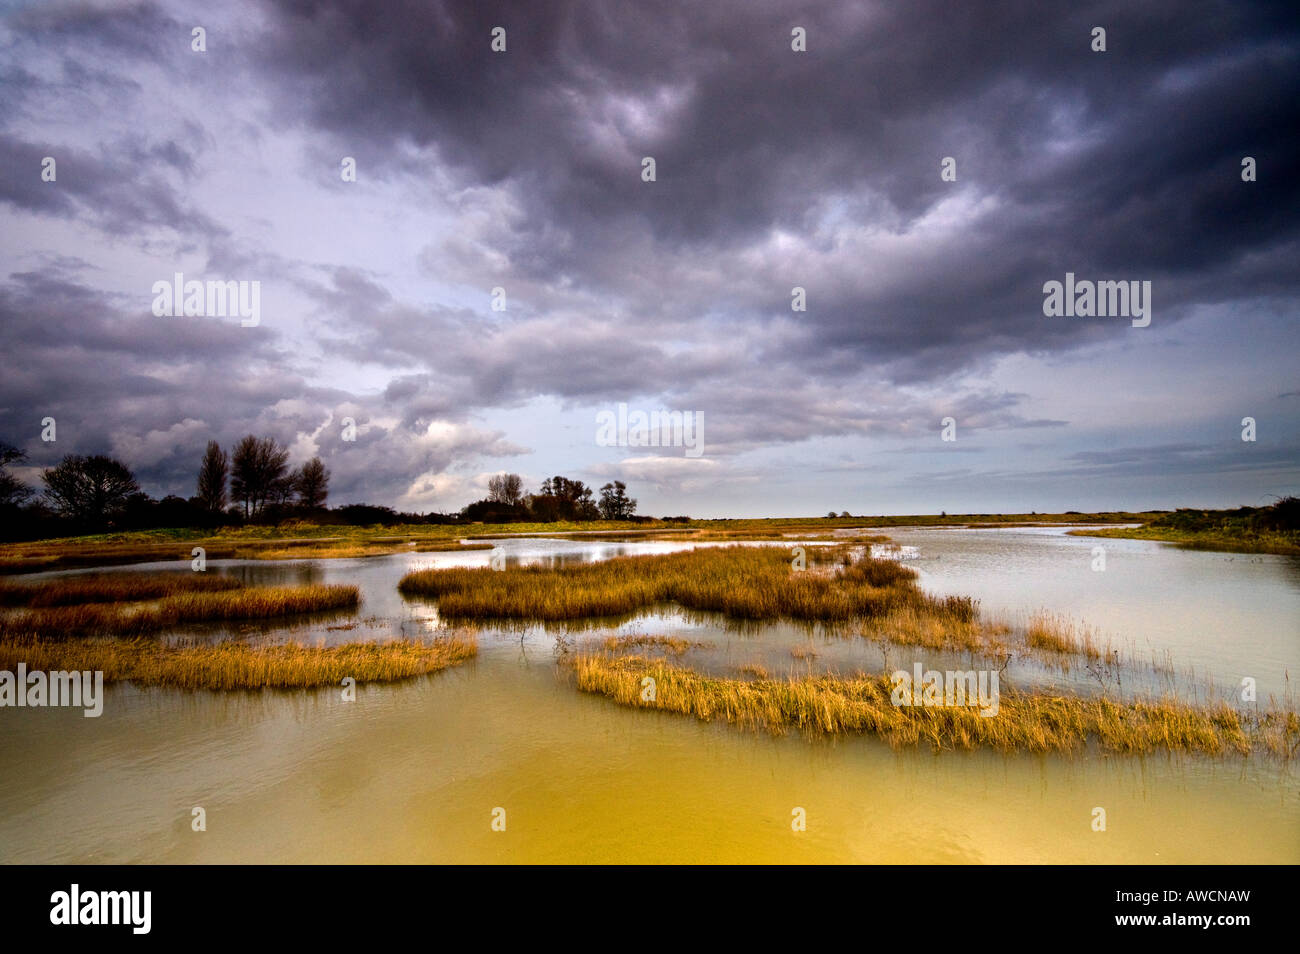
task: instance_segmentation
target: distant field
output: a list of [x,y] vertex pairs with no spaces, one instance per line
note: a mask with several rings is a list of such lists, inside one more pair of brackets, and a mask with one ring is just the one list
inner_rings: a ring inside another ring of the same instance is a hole
[[114,533],[0,544],[0,575],[89,566],[190,560],[193,547],[203,547],[207,559],[320,559],[377,556],[405,552],[489,549],[491,540],[526,535],[539,536],[576,535],[609,539],[677,539],[710,541],[776,539],[793,534],[811,540],[837,539],[845,532],[907,526],[1004,526],[1070,523],[1099,524],[1145,522],[1158,514],[1108,513],[927,515],[738,519],[674,521],[604,521],[537,523],[440,525],[414,524],[356,527],[291,520],[276,526],[251,526],[214,532],[198,529],[167,529]]
[[255,527],[215,534],[194,530],[164,530],[109,534],[0,545],[0,575],[80,567],[192,560],[194,547],[202,547],[206,559],[336,559],[387,555],[392,553],[491,549],[491,543],[460,544],[453,534],[395,534],[395,528],[345,528],[296,525],[290,528]]

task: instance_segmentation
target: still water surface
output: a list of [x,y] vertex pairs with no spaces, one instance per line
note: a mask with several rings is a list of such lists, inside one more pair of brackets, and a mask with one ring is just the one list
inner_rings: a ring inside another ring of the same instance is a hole
[[[665,608],[644,617],[576,631],[535,626],[483,628],[478,659],[458,669],[400,685],[358,687],[356,703],[343,703],[339,691],[218,693],[108,687],[104,717],[85,720],[77,710],[0,709],[0,862],[767,862],[1294,863],[1300,860],[1300,779],[1278,761],[1188,757],[1042,756],[893,750],[872,739],[777,738],[619,706],[575,691],[557,662],[557,634],[577,644],[616,632],[679,632],[706,643],[705,663],[723,669],[758,660],[776,674],[805,667],[878,671],[884,661],[878,645],[796,625],[738,626]],[[1203,682],[1229,690],[1250,674],[1266,693],[1283,693],[1300,660],[1300,560],[1185,551],[1147,542],[1070,537],[1052,530],[889,530],[933,592],[973,594],[986,613],[1020,621],[1041,608],[1082,619],[1135,655],[1171,652]],[[487,551],[295,562],[212,561],[209,568],[260,582],[354,582],[362,588],[363,604],[354,618],[314,622],[288,634],[322,643],[438,632],[435,605],[401,599],[396,582],[411,566],[487,564]],[[577,561],[679,549],[680,543],[501,540],[509,561]],[[797,643],[816,649],[816,661],[795,661],[788,652]],[[191,832],[191,808],[206,809],[207,832]],[[1092,546],[1106,546],[1106,571],[1092,571]],[[1106,809],[1107,831],[1091,830],[1094,807]],[[806,810],[807,831],[790,830],[795,807]],[[506,832],[491,831],[492,811],[506,809]]]

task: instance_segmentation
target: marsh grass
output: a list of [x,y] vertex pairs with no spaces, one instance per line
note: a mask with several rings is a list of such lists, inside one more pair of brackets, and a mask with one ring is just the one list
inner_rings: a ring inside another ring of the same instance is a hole
[[24,606],[36,608],[67,606],[88,603],[108,603],[153,600],[185,593],[216,592],[234,590],[244,585],[236,578],[188,573],[109,573],[60,578],[25,584],[0,583],[0,606]]
[[606,561],[559,568],[532,566],[494,570],[486,568],[421,569],[405,575],[398,585],[404,595],[437,598],[440,615],[451,618],[508,618],[553,621],[622,616],[660,604],[675,603],[689,610],[717,612],[733,618],[755,620],[778,619],[838,621],[881,616],[902,606],[932,607],[956,615],[974,616],[974,602],[934,600],[918,590],[914,571],[893,561],[865,558],[832,574],[792,571],[790,553],[782,547],[736,547],[702,549],[665,555],[619,557]]
[[671,655],[682,655],[692,648],[702,648],[705,644],[678,637],[646,634],[634,634],[621,636],[608,636],[602,642],[603,648],[609,652],[621,652],[637,649],[649,648],[660,649]]
[[[791,545],[801,541],[838,541],[844,539],[843,534],[836,534],[833,529],[865,531],[864,527],[851,526],[829,529],[824,525],[809,524],[805,525],[784,525],[777,527],[740,527],[716,529],[705,528],[688,531],[685,536],[665,535],[661,539],[682,539],[705,542],[752,541],[789,541]],[[863,535],[853,535],[852,539],[857,545],[889,542],[889,537],[882,535]],[[819,547],[809,549],[810,559],[813,549],[831,549]]]
[[1262,527],[1249,520],[1208,513],[1198,519],[1195,515],[1187,516],[1180,512],[1166,515],[1138,527],[1074,530],[1066,531],[1073,535],[1145,540],[1165,542],[1183,549],[1238,553],[1300,555],[1300,530]]
[[[143,542],[127,544],[75,540],[37,543],[0,545],[0,574],[17,574],[50,570],[137,563],[191,560],[191,548],[188,544]],[[216,558],[226,555],[209,548],[207,557]]]
[[311,541],[302,541],[284,545],[247,545],[231,548],[222,552],[222,558],[270,560],[321,559],[342,559],[383,556],[411,550],[409,545],[365,544],[342,542],[318,543]]
[[373,536],[317,536],[298,539],[284,536],[255,536],[250,532],[267,528],[249,528],[215,536],[190,535],[182,539],[149,540],[143,533],[0,545],[0,574],[16,574],[48,570],[154,562],[190,562],[194,546],[204,547],[206,559],[248,559],[271,560],[302,559],[338,559],[380,556],[409,552],[453,551],[491,549],[489,544],[477,543],[463,544],[453,538],[427,536],[401,539]]
[[1056,614],[1041,612],[1031,616],[1025,632],[1026,643],[1029,648],[1057,654],[1082,656],[1090,660],[1098,660],[1109,652],[1101,645],[1098,637],[1092,628]]
[[852,565],[855,559],[861,556],[863,552],[863,544],[833,544],[813,546],[805,548],[806,559],[809,566],[837,566],[846,567]]
[[413,552],[452,552],[494,549],[491,544],[483,543],[466,544],[452,540],[431,541],[397,540],[390,538],[374,538],[368,541],[343,540],[322,542],[312,540],[294,541],[287,545],[279,545],[274,542],[242,544],[228,550],[230,558],[268,560],[365,558]]
[[1006,652],[1007,644],[1004,638],[1011,630],[1003,624],[981,622],[978,618],[976,605],[964,598],[950,599],[934,599],[919,605],[903,605],[892,609],[882,617],[869,623],[862,633],[865,638],[897,644],[940,650],[957,649],[987,654]]
[[790,551],[782,547],[732,547],[699,549],[668,555],[621,557],[601,562],[554,568],[537,566],[504,569],[456,568],[416,570],[404,577],[398,587],[404,595],[436,598],[441,616],[454,619],[490,618],[572,623],[584,619],[625,619],[644,611],[674,603],[691,613],[720,613],[736,621],[762,621],[783,618],[798,621],[840,624],[866,620],[861,634],[867,638],[930,648],[959,649],[988,653],[1005,651],[1006,625],[981,623],[977,601],[963,596],[935,597],[918,590],[915,571],[897,561],[872,557],[859,547],[832,548],[821,568],[792,571]]
[[[579,691],[602,695],[622,705],[687,715],[780,734],[796,729],[813,735],[872,734],[897,748],[927,745],[936,750],[990,748],[1004,752],[1073,753],[1093,745],[1110,752],[1140,754],[1167,751],[1221,756],[1259,751],[1289,759],[1300,740],[1300,719],[1292,708],[1243,713],[1224,703],[1193,706],[1170,699],[1122,702],[1103,697],[1066,696],[1001,690],[998,714],[987,718],[971,707],[909,707],[892,705],[889,676],[808,676],[783,680],[718,678],[682,668],[660,659],[587,654],[570,659]],[[641,679],[654,678],[656,690],[654,701],[642,700]]]
[[157,686],[194,690],[303,689],[337,686],[349,675],[359,683],[396,681],[437,672],[475,657],[477,646],[473,636],[458,633],[427,643],[405,640],[382,643],[354,643],[333,647],[311,647],[299,645],[253,646],[232,640],[215,645],[173,646],[149,639],[79,639],[55,640],[0,638],[0,669],[14,670],[21,661],[30,671],[85,670],[104,672],[104,682],[130,682],[142,687]]
[[189,624],[282,618],[299,614],[351,610],[359,604],[359,591],[357,586],[310,584],[299,586],[263,587],[241,587],[229,590],[176,592],[148,602],[130,603],[87,603],[69,606],[60,605],[20,610],[0,618],[0,636],[36,636],[48,638],[83,636],[136,636],[152,634]]

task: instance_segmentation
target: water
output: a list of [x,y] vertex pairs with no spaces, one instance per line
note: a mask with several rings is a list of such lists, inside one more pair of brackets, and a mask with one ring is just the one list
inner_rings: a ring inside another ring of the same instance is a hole
[[[397,685],[358,688],[356,703],[343,703],[339,691],[219,693],[109,687],[104,717],[88,720],[73,710],[0,709],[0,860],[8,862],[757,862],[1294,863],[1300,859],[1300,788],[1291,769],[1273,760],[1081,755],[1074,757],[895,751],[871,738],[773,737],[670,715],[631,710],[575,691],[556,661],[556,634],[580,642],[610,632],[674,632],[710,644],[701,654],[721,669],[759,660],[776,674],[802,666],[880,670],[880,648],[805,626],[738,626],[666,609],[586,632],[535,626],[482,629],[476,661],[438,675]],[[1041,607],[1075,616],[1134,648],[1172,651],[1208,681],[1232,687],[1243,673],[1280,692],[1300,657],[1300,560],[1178,551],[1154,543],[1065,537],[1058,530],[890,530],[893,539],[912,547],[926,589],[975,595],[989,614],[1025,615]],[[439,626],[435,606],[401,599],[395,582],[411,566],[487,564],[487,551],[285,563],[214,561],[209,567],[260,582],[355,582],[364,596],[351,631],[322,620],[296,630],[293,637],[332,642],[434,631]],[[678,543],[528,540],[500,541],[512,561],[570,561],[678,549]],[[815,663],[791,660],[787,649],[798,642],[819,652]],[[1092,546],[1108,550],[1105,573],[1090,570]],[[195,806],[206,810],[207,832],[190,830]],[[807,831],[790,830],[795,808],[806,811]],[[1091,830],[1096,807],[1106,809],[1107,831]],[[496,808],[505,809],[506,831],[489,826]]]
[[[1032,613],[1043,609],[1087,622],[1118,647],[1139,658],[1171,656],[1180,670],[1190,670],[1201,680],[1228,691],[1239,689],[1243,677],[1255,678],[1260,699],[1288,693],[1288,677],[1300,676],[1300,557],[1191,551],[1156,542],[1067,535],[1055,527],[988,531],[902,530],[889,533],[898,544],[918,546],[921,557],[910,564],[920,572],[922,585],[933,592],[976,595],[983,611],[1022,622]],[[1105,571],[1093,571],[1093,548],[1104,547]]]

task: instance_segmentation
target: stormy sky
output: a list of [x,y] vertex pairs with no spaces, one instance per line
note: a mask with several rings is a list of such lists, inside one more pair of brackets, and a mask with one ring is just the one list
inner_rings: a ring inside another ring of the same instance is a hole
[[[256,432],[285,442],[295,465],[319,454],[332,472],[331,500],[450,512],[483,495],[491,473],[520,472],[531,490],[547,475],[627,482],[643,513],[735,516],[1081,510],[1256,505],[1300,490],[1300,6],[1250,3],[654,2],[7,3],[0,18],[0,439],[28,451],[27,480],[68,453],[110,453],[130,464],[150,493],[191,495],[202,446]],[[1151,321],[1044,315],[1044,283],[1075,279],[1151,282]],[[153,287],[180,272],[186,280],[259,283],[260,323],[249,328],[237,315],[155,315]],[[704,452],[598,443],[596,415],[619,408],[700,414]],[[1255,419],[1256,441],[1242,441],[1244,417]],[[805,289],[806,311],[792,310],[794,287]]]

